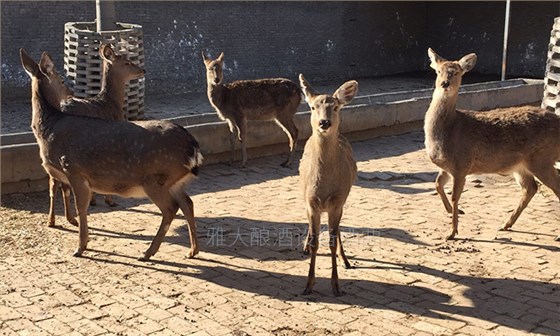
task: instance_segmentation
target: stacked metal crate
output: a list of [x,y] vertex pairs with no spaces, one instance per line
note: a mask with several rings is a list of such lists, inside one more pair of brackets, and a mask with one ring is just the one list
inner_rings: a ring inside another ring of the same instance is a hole
[[554,112],[560,115],[560,98],[559,94],[560,90],[560,17],[556,17],[554,21],[549,44],[545,76],[544,81],[545,86],[542,107]]
[[[70,86],[76,97],[85,98],[97,95],[101,91],[102,69],[102,60],[99,55],[99,44],[110,44],[118,54],[125,55],[129,60],[143,68],[144,64],[143,26],[133,24],[117,23],[119,30],[96,32],[96,22],[67,22],[65,28],[64,69]],[[123,108],[125,117],[129,120],[142,119],[144,114],[144,101],[145,87],[144,78],[128,81],[126,88],[126,93]]]

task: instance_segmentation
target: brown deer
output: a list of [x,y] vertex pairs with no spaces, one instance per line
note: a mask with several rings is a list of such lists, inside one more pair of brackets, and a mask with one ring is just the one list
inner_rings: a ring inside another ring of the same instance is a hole
[[[102,86],[101,90],[97,96],[90,98],[84,99],[73,97],[73,92],[68,88],[60,90],[60,108],[62,112],[75,115],[79,115],[110,120],[125,120],[123,109],[126,87],[126,83],[130,80],[139,78],[145,75],[145,71],[121,55],[117,55],[109,45],[101,44],[99,50],[100,57],[103,61]],[[49,176],[50,208],[49,206],[48,226],[51,227],[55,225],[54,207],[56,194],[59,184],[61,187],[64,203],[64,211],[67,219],[71,224],[75,225],[79,224],[71,213],[69,205],[70,187]],[[112,206],[116,205],[110,195],[106,195],[104,200],[108,205]],[[95,196],[93,194],[89,204],[96,205]]]
[[[464,187],[466,175],[493,173],[506,174],[513,173],[516,180],[522,189],[521,202],[501,230],[509,230],[535,194],[538,188],[535,177],[551,189],[560,200],[560,177],[554,168],[554,162],[560,158],[560,116],[540,108],[529,106],[504,108],[483,112],[462,111],[455,108],[462,76],[474,67],[477,59],[476,54],[469,54],[456,61],[447,61],[435,53],[432,49],[428,49],[431,66],[437,73],[432,101],[426,114],[424,126],[426,150],[430,160],[441,169],[434,183],[448,213],[452,213],[452,227],[447,239],[453,239],[458,232],[459,200]],[[453,177],[451,205],[445,194],[444,188],[450,177]]]
[[[128,81],[140,78],[145,75],[145,70],[132,62],[122,55],[117,55],[113,50],[110,45],[101,44],[99,50],[99,54],[103,62],[103,67],[101,87],[101,91],[94,97],[85,99],[75,98],[68,99],[61,102],[61,108],[62,112],[71,114],[110,120],[126,120],[123,109],[126,92],[126,85]],[[117,206],[111,195],[104,196],[105,203],[111,206]],[[94,194],[90,201],[90,205],[96,205],[96,199]]]
[[310,266],[307,283],[304,294],[310,294],[315,281],[315,265],[319,239],[321,217],[321,213],[327,212],[332,266],[331,286],[335,296],[342,295],[339,287],[336,261],[337,251],[346,268],[351,268],[343,249],[339,227],[344,205],[357,174],[357,169],[351,146],[347,139],[339,133],[339,126],[340,122],[339,113],[340,109],[354,98],[358,89],[358,81],[349,81],[340,86],[333,95],[320,94],[313,90],[301,73],[299,79],[305,98],[311,109],[311,120],[312,134],[306,143],[299,168],[300,179],[302,184],[309,225],[307,240],[304,247],[304,251],[311,254]]
[[147,197],[162,211],[162,220],[159,229],[150,246],[139,260],[147,260],[157,252],[166,233],[179,207],[187,219],[191,246],[188,256],[193,258],[199,251],[194,217],[193,202],[183,189],[190,180],[197,174],[202,158],[197,140],[185,129],[168,121],[141,121],[131,122],[106,120],[66,114],[59,111],[60,93],[65,90],[65,86],[55,68],[51,58],[45,51],[38,65],[21,48],[20,53],[22,65],[31,78],[32,90],[32,128],[38,143],[43,166],[50,176],[70,186],[74,194],[79,221],[79,245],[73,256],[81,256],[87,247],[88,239],[87,209],[92,190],[99,193],[120,195],[124,197]]
[[246,166],[247,159],[246,148],[247,120],[274,120],[289,137],[290,153],[287,160],[281,164],[285,167],[290,166],[297,143],[298,137],[298,130],[293,120],[301,101],[301,92],[298,86],[290,80],[281,78],[236,81],[223,85],[223,64],[224,56],[223,51],[215,61],[210,59],[202,53],[206,69],[207,83],[207,94],[210,102],[217,112],[219,117],[228,123],[231,135],[230,139],[232,156],[231,164],[234,160],[235,146],[235,134],[241,143],[242,151],[242,167]]

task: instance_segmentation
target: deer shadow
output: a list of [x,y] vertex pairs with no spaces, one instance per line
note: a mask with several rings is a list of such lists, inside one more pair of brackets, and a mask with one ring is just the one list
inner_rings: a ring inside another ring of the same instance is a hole
[[[560,293],[560,285],[542,281],[460,275],[421,265],[376,260],[377,269],[397,269],[413,274],[418,273],[449,281],[467,288],[462,295],[471,302],[466,305],[459,304],[442,289],[441,291],[426,287],[419,282],[410,285],[358,279],[344,279],[344,273],[358,270],[349,270],[342,272],[340,282],[344,295],[339,297],[332,296],[329,279],[317,277],[315,289],[311,295],[301,295],[307,277],[235,265],[202,257],[196,258],[211,265],[186,264],[181,262],[163,261],[154,259],[147,263],[138,262],[131,257],[109,252],[96,250],[97,256],[84,255],[85,258],[102,263],[137,267],[151,271],[162,272],[199,279],[230,289],[266,296],[291,302],[331,303],[380,310],[395,311],[408,315],[413,314],[447,321],[451,320],[469,323],[470,319],[474,318],[521,331],[530,332],[540,327],[542,322],[549,320],[554,321],[557,316],[558,304],[550,303],[556,306],[556,311],[551,307],[539,307],[537,303],[530,303],[531,299],[549,298]],[[519,318],[532,309],[538,309],[539,317],[536,322],[520,322]],[[554,335],[554,330],[543,328],[539,332],[549,335]]]
[[421,194],[434,192],[436,188],[428,188],[414,187],[415,184],[429,183],[433,183],[437,175],[437,172],[424,172],[404,173],[400,173],[389,171],[382,171],[368,172],[360,171],[355,184],[360,187],[374,189],[384,189],[403,194]]

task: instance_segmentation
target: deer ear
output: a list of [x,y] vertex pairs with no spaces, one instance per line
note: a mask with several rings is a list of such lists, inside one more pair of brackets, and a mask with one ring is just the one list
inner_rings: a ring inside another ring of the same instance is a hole
[[317,93],[310,85],[304,77],[303,74],[299,74],[299,77],[300,85],[304,94],[305,98],[308,103],[311,103],[312,99],[317,95]]
[[42,73],[48,77],[49,76],[53,73],[54,69],[54,62],[53,62],[51,57],[47,52],[43,52],[39,63],[39,68]]
[[204,51],[201,51],[201,53],[204,63],[207,64],[211,62],[211,60],[205,55]]
[[437,70],[437,68],[438,64],[444,62],[445,60],[436,53],[433,49],[429,48],[428,49],[428,55],[430,59],[431,63],[430,66],[432,69]]
[[224,54],[222,51],[217,59],[217,61],[221,63],[221,61],[222,63],[224,58]]
[[354,98],[357,93],[358,89],[358,82],[354,80],[350,80],[352,81],[348,81],[340,86],[333,95],[336,99],[337,99],[344,105],[348,104]]
[[37,78],[40,72],[38,64],[27,54],[23,48],[21,48],[20,51],[20,59],[23,67],[26,72],[29,76],[33,78],[33,77]]
[[113,50],[110,45],[105,44],[101,44],[103,45],[100,45],[99,52],[101,58],[106,61],[110,63],[114,60],[115,54]]
[[458,62],[462,69],[465,73],[473,69],[476,63],[477,59],[477,57],[475,53],[471,53],[461,58]]

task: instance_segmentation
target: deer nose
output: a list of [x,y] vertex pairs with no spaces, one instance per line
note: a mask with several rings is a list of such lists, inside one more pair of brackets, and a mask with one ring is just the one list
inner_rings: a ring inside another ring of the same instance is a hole
[[445,80],[441,82],[441,86],[444,88],[447,88],[451,85],[450,84],[449,80]]
[[214,81],[217,85],[220,81],[219,78],[214,78]]
[[326,130],[331,127],[331,121],[327,119],[323,119],[319,121],[319,126],[321,129]]

